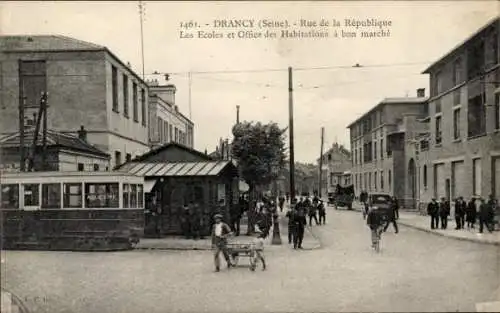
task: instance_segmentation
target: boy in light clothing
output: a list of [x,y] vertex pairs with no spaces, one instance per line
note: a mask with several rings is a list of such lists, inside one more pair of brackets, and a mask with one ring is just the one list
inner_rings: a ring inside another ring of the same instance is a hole
[[260,260],[262,263],[262,270],[266,270],[266,265],[264,255],[264,241],[266,237],[266,233],[264,232],[260,234],[259,234],[257,238],[254,239],[254,243],[255,255],[256,260]]

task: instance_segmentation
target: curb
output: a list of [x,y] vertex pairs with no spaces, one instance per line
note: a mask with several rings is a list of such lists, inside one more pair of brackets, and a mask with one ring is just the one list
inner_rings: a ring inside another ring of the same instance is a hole
[[208,251],[212,250],[211,248],[203,247],[204,248],[192,247],[147,247],[136,247],[132,250],[165,250],[184,251]]
[[488,240],[481,240],[473,238],[461,237],[452,236],[447,234],[433,231],[429,229],[418,226],[413,225],[403,222],[398,221],[398,224],[403,226],[422,231],[428,233],[441,236],[444,237],[458,240],[463,241],[467,241],[482,244],[489,245],[500,246],[500,242],[487,239]]
[[[417,230],[428,233],[444,237],[461,241],[466,241],[471,242],[488,245],[500,246],[500,242],[498,241],[493,241],[488,239],[484,240],[480,240],[475,238],[459,237],[454,236],[444,233],[437,232],[433,231],[430,229],[419,226],[413,225],[400,220],[398,220],[398,225],[400,225]],[[355,211],[361,212],[362,210],[357,208],[353,208],[354,212]]]

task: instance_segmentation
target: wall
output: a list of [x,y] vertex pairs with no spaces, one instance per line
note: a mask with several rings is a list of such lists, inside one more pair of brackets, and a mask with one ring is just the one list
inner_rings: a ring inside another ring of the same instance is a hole
[[84,171],[94,171],[94,164],[97,164],[99,167],[99,171],[111,170],[110,161],[106,159],[100,158],[94,156],[68,151],[61,151],[58,156],[59,160],[59,171],[78,171],[78,164],[80,163],[84,164]]
[[[46,73],[48,97],[48,125],[51,129],[65,131],[78,131],[79,125],[83,125],[88,129],[106,129],[106,108],[105,95],[106,91],[104,69],[104,52],[47,52],[45,53],[14,53],[2,54],[0,58],[2,75],[2,90],[0,112],[0,133],[15,132],[19,129],[18,119],[19,91],[18,59],[27,60],[46,60]],[[31,118],[31,114],[25,114]]]

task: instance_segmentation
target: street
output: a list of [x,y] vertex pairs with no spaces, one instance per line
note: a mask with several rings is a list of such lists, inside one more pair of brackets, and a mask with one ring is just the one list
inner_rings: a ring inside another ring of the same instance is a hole
[[[268,269],[263,272],[260,267],[253,273],[243,265],[228,271],[224,265],[220,273],[213,272],[212,255],[210,251],[136,251],[109,253],[36,252],[8,251],[4,253],[6,260],[2,265],[2,276],[6,287],[38,312],[111,312],[277,312],[364,311],[475,311],[475,303],[497,301],[500,281],[500,247],[449,239],[400,226],[400,233],[395,235],[391,225],[382,238],[380,255],[370,249],[370,234],[360,212],[329,209],[327,215],[327,226],[313,226],[313,231],[321,239],[322,249],[303,251],[291,249],[286,240],[286,231],[282,230],[283,246],[266,250]],[[245,265],[249,261],[242,257],[240,264]]]

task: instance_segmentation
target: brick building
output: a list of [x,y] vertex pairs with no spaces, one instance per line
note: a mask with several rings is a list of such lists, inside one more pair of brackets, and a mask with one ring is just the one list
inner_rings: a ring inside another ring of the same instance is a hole
[[500,40],[499,23],[500,19],[496,18],[427,68],[424,73],[430,75],[430,87],[429,114],[425,120],[430,132],[418,141],[413,166],[416,166],[419,177],[420,200],[422,210],[432,197],[453,199],[461,195],[468,199],[474,195],[486,197],[491,193],[500,198],[500,104],[498,90],[500,83],[499,54],[498,49]]
[[[330,192],[334,192],[337,184],[344,186],[351,184],[350,171],[352,164],[352,157],[351,152],[342,145],[334,143],[331,148],[326,151],[323,155],[322,166],[321,196],[325,196]],[[320,160],[318,159],[318,165]]]
[[0,127],[0,135],[18,132],[20,128],[18,109],[23,98],[25,110],[24,124],[33,124],[33,113],[37,113],[41,92],[48,91],[48,129],[63,133],[76,134],[80,125],[84,125],[87,131],[88,142],[113,157],[112,165],[120,164],[126,160],[148,151],[148,119],[147,115],[148,85],[130,68],[105,47],[63,36],[0,36],[0,78],[1,82]]
[[388,193],[407,203],[409,207],[415,206],[415,191],[414,180],[409,178],[413,174],[408,171],[406,159],[408,152],[408,147],[415,137],[425,131],[425,125],[417,121],[427,115],[427,99],[425,95],[425,89],[418,89],[417,97],[387,98],[382,101],[349,125],[351,141],[352,165],[351,174],[356,196],[364,190],[370,193]]
[[172,85],[159,85],[157,80],[148,81],[149,89],[149,119],[150,123],[149,138],[150,147],[155,147],[172,142],[178,143],[186,146],[190,148],[194,148],[194,125],[192,121],[181,113],[175,103],[176,86]]

